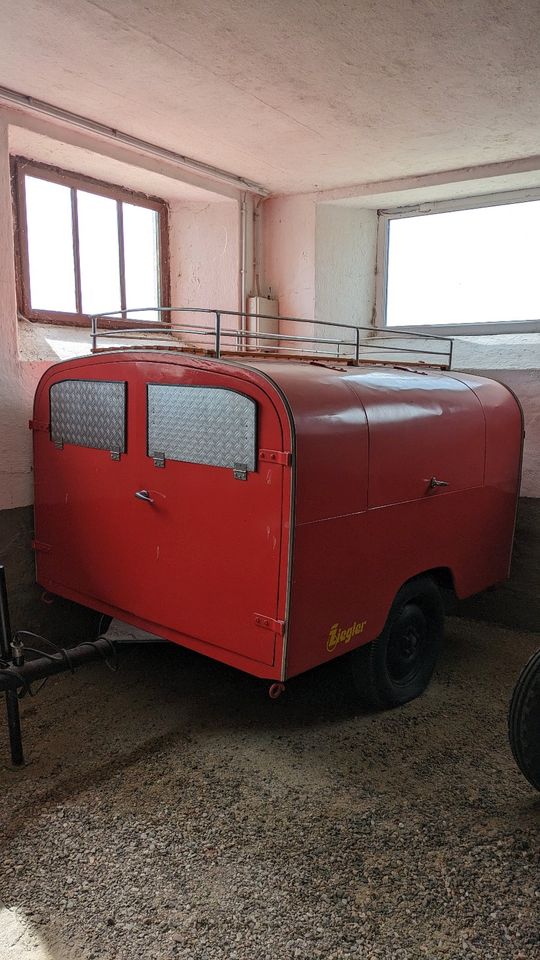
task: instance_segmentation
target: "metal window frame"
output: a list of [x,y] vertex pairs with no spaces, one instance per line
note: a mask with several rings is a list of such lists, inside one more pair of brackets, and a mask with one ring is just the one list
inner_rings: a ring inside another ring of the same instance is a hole
[[[126,314],[123,215],[122,202],[156,211],[158,218],[157,243],[158,277],[158,308],[170,303],[170,268],[168,206],[164,200],[101,181],[85,175],[68,171],[20,156],[13,156],[11,162],[17,299],[19,314],[30,321],[73,326],[90,326],[90,315],[82,312],[77,200],[77,189],[115,200],[117,205],[118,231],[118,251],[120,271],[121,309],[118,317],[108,319],[106,325],[114,330],[129,327],[148,326],[147,322],[130,320]],[[25,181],[27,175],[68,187],[71,193],[76,313],[31,308],[31,297]]]
[[392,220],[424,216],[441,213],[520,203],[540,199],[540,187],[526,190],[510,191],[431,202],[426,202],[414,205],[378,210],[375,307],[375,328],[394,331],[396,335],[410,333],[447,336],[471,336],[497,334],[519,334],[540,332],[540,318],[522,321],[511,321],[466,323],[427,325],[420,324],[390,327],[387,323],[387,298],[389,243],[389,228]]

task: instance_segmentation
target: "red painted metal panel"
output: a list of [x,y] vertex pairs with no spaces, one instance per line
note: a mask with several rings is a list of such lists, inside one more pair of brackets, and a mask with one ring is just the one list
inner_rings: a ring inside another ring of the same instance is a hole
[[[512,542],[512,511],[516,501],[495,490],[486,491],[481,487],[439,497],[413,501],[298,527],[295,532],[295,555],[287,654],[287,676],[295,675],[375,638],[382,630],[391,604],[399,589],[407,580],[425,571],[447,569],[453,577],[457,595],[464,598],[506,578]],[[364,623],[363,631],[329,649],[327,645],[334,625],[346,631],[355,623]]]
[[[300,365],[273,365],[274,377],[288,396],[297,437],[297,487],[290,609],[286,653],[286,676],[294,675],[375,638],[384,625],[392,601],[402,584],[422,571],[447,570],[460,597],[468,596],[504,579],[508,570],[519,481],[521,437],[520,412],[514,397],[503,386],[483,379],[430,371],[424,374],[398,369],[325,369],[316,365],[305,371]],[[449,487],[429,487],[431,475],[448,481]]]
[[[425,372],[394,370],[381,374],[375,371],[358,375],[352,380],[366,411],[369,429],[370,455],[368,504],[371,508],[433,496],[440,496],[479,486],[483,483],[485,448],[485,424],[482,406],[474,392],[465,384],[453,378]],[[431,486],[434,478],[446,486]]]
[[[37,556],[38,579],[45,587],[63,595],[76,595],[97,608],[109,608],[160,626],[208,647],[216,656],[216,648],[271,667],[279,661],[280,648],[275,633],[255,624],[255,612],[275,620],[283,616],[284,596],[279,583],[286,575],[287,537],[288,523],[283,523],[283,511],[289,512],[289,502],[284,503],[285,466],[271,461],[263,464],[244,481],[234,479],[233,469],[169,460],[161,470],[147,454],[146,415],[146,383],[222,386],[242,393],[256,400],[258,445],[271,450],[280,450],[291,441],[272,402],[260,386],[234,376],[234,371],[165,361],[119,358],[113,363],[94,360],[52,368],[41,383],[35,403],[41,420],[47,418],[49,389],[55,380],[74,378],[114,379],[127,382],[127,452],[115,463],[107,451],[66,444],[60,451],[45,433],[35,433],[36,489],[36,537],[52,546],[49,554]],[[154,503],[137,500],[135,491],[147,490]]]

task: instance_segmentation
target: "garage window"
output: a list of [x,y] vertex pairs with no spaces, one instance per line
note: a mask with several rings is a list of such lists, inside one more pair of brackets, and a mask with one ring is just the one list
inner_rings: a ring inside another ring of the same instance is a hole
[[380,212],[379,259],[384,267],[380,272],[377,312],[381,322],[388,327],[438,333],[507,333],[540,330],[540,284],[538,280],[538,237],[540,233],[540,198],[513,194],[492,198],[435,204]]
[[[157,308],[168,303],[167,207],[164,202],[76,174],[32,162],[20,157],[13,161],[16,231],[16,253],[19,311],[24,317],[45,322],[87,325],[89,316],[104,312],[120,311],[123,318],[115,323],[159,321],[160,316]],[[153,311],[138,315],[136,307],[156,307]]]

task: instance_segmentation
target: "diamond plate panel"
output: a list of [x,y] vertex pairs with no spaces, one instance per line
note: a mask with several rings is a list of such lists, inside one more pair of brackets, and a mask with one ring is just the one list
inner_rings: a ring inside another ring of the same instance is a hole
[[63,381],[53,384],[50,390],[51,439],[55,442],[120,452],[125,452],[126,382],[92,381],[75,379]]
[[166,459],[209,465],[234,468],[236,464],[245,464],[250,472],[255,470],[256,450],[256,402],[250,398],[234,391],[220,388],[148,384],[148,453],[152,458],[163,454]]

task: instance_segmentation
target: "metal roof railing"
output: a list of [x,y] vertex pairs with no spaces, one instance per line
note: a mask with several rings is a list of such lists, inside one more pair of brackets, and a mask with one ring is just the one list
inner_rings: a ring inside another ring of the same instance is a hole
[[[451,369],[453,338],[389,328],[378,328],[294,317],[247,313],[213,308],[189,307],[144,307],[123,311],[112,311],[91,316],[91,348],[93,353],[113,349],[164,349],[200,353],[218,358],[223,356],[301,359],[336,359],[342,362],[357,364],[369,362],[386,363],[409,363]],[[98,346],[98,339],[128,340],[127,347],[117,344],[108,347]],[[290,332],[288,324],[299,324],[314,328],[314,332]],[[257,324],[261,321],[275,321],[277,331],[258,329]],[[138,320],[140,314],[159,314],[160,320]],[[228,326],[225,318],[237,318],[237,326]],[[183,320],[186,314],[196,315],[196,321]],[[173,322],[175,313],[182,315],[182,322]],[[207,318],[207,323],[196,322],[200,317]]]

